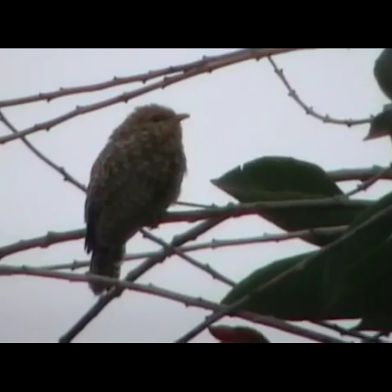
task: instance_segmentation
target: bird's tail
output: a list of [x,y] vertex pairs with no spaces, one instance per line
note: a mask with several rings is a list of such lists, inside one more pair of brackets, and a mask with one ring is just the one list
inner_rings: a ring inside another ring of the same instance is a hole
[[[90,266],[89,273],[112,278],[118,278],[120,273],[120,267],[122,258],[125,250],[121,247],[105,247],[93,251]],[[99,295],[104,291],[110,289],[111,285],[106,283],[100,282],[96,282],[90,281],[89,286],[92,291],[95,295]]]

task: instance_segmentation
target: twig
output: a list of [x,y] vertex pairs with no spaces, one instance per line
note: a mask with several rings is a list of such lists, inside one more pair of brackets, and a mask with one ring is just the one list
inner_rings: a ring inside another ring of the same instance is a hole
[[120,95],[88,105],[82,106],[78,106],[73,110],[50,120],[40,123],[21,131],[17,134],[0,137],[0,144],[4,144],[30,134],[43,130],[49,130],[57,125],[80,115],[95,111],[119,103],[126,103],[132,99],[158,89],[162,89],[174,84],[193,77],[235,64],[250,60],[258,60],[267,56],[280,54],[290,52],[298,49],[288,48],[290,49],[253,49],[237,51],[228,56],[222,60],[218,59],[212,62],[208,63],[208,65],[190,69],[190,70],[182,74],[166,77],[159,81]]
[[[217,249],[223,247],[254,244],[268,242],[275,242],[305,237],[311,235],[323,235],[342,234],[347,230],[348,226],[335,226],[337,227],[322,228],[318,228],[307,230],[302,230],[279,234],[265,234],[261,236],[230,239],[213,239],[207,242],[183,246],[176,249],[182,252],[189,252],[207,249]],[[43,266],[39,266],[48,270],[59,270],[66,269],[75,270],[89,266],[90,261],[78,261],[76,260],[71,263],[56,264]],[[136,260],[156,256],[158,252],[143,252],[124,255],[123,262]]]
[[358,193],[366,190],[380,179],[384,177],[385,175],[391,171],[391,166],[388,166],[390,167],[380,169],[379,172],[372,177],[363,182],[357,186],[357,187],[350,191],[345,194],[347,198],[348,198]]
[[330,178],[335,182],[346,181],[354,181],[356,180],[361,181],[365,181],[378,175],[382,173],[382,176],[379,178],[391,180],[392,178],[392,172],[391,168],[387,167],[373,166],[375,167],[368,168],[348,169],[344,169],[333,171],[328,171],[327,173]]
[[164,250],[171,252],[177,255],[185,260],[195,267],[205,272],[210,275],[215,279],[227,284],[230,286],[234,286],[236,283],[211,267],[210,265],[201,263],[194,258],[186,254],[179,248],[174,247],[168,243],[146,231],[147,230],[141,229],[143,236],[158,244],[162,246]]
[[[111,284],[119,288],[136,291],[175,301],[183,304],[186,306],[192,306],[215,311],[224,308],[222,305],[200,298],[196,298],[158,287],[151,284],[147,285],[90,274],[90,275],[49,271],[45,269],[28,267],[28,266],[17,267],[2,265],[0,268],[0,276],[15,275],[15,274],[55,279],[66,280],[72,282],[88,282],[93,281]],[[309,330],[305,328],[293,325],[281,320],[270,317],[258,315],[250,312],[241,312],[234,315],[237,317],[287,332],[295,334],[314,341],[325,342],[344,343],[344,342],[320,333]]]
[[285,76],[282,69],[279,69],[274,60],[270,57],[267,58],[273,67],[275,72],[288,90],[290,96],[299,106],[303,108],[306,114],[318,119],[326,123],[330,123],[334,124],[345,125],[349,127],[356,125],[360,125],[365,124],[371,122],[371,118],[359,119],[356,120],[352,119],[340,119],[331,117],[327,114],[323,115],[314,110],[311,106],[307,105],[300,97],[298,94],[292,87]]
[[85,233],[85,229],[79,229],[63,232],[49,232],[43,236],[25,240],[21,240],[11,244],[4,246],[0,248],[0,260],[5,257],[15,253],[38,247],[46,248],[55,244],[69,241],[78,240],[84,237]]
[[[373,202],[366,200],[347,200],[345,197],[339,196],[330,198],[320,199],[292,200],[284,201],[235,204],[228,204],[227,206],[195,210],[176,212],[170,212],[166,214],[161,223],[190,222],[194,222],[200,220],[214,218],[231,218],[255,214],[259,213],[264,210],[268,210],[304,207],[310,208],[315,207],[325,208],[333,206],[350,206],[354,207],[358,206],[369,207]],[[22,240],[17,242],[0,248],[0,259],[11,254],[29,249],[35,247],[47,247],[54,244],[66,241],[81,239],[85,234],[85,229],[79,229],[65,232],[49,232],[46,236],[27,240]]]
[[373,336],[369,336],[360,332],[344,328],[336,324],[333,324],[329,322],[325,321],[319,321],[315,322],[315,321],[312,323],[334,331],[344,336],[344,335],[353,337],[358,338],[365,342],[372,343],[388,343],[379,338],[381,337]]
[[[38,158],[57,172],[62,176],[64,180],[71,183],[79,189],[85,192],[86,191],[86,187],[69,174],[64,168],[59,166],[47,157],[40,151],[31,143],[24,137],[21,137],[22,142],[30,149],[32,153],[38,157]],[[12,124],[5,116],[0,110],[0,120],[10,129],[13,134],[17,135],[18,131]]]
[[191,202],[182,201],[178,201],[173,204],[184,206],[198,208],[210,208],[215,206],[213,206],[199,203]]
[[150,71],[141,74],[123,77],[114,77],[110,80],[105,81],[88,85],[64,88],[60,87],[57,91],[46,92],[28,96],[0,101],[0,108],[4,107],[27,104],[44,100],[48,102],[65,96],[84,93],[89,93],[115,87],[125,84],[140,82],[144,84],[153,79],[164,76],[177,73],[184,73],[196,68],[208,68],[218,61],[230,60],[234,56],[248,51],[247,49],[230,52],[222,55],[210,56],[204,56],[202,59],[175,66],[171,66],[164,68]]
[[[119,297],[124,290],[120,288],[113,288],[108,292],[101,296],[93,307],[67,332],[60,338],[60,342],[66,343],[70,342],[111,302],[114,298]],[[172,247],[178,247],[189,241],[193,240],[223,221],[225,219],[219,218],[221,219],[211,219],[197,225],[191,229],[178,236],[174,237],[170,245]],[[163,249],[160,253],[148,259],[138,267],[128,273],[125,279],[130,282],[134,281],[157,264],[163,262],[165,258],[172,254],[172,251],[168,249]]]
[[204,321],[195,327],[176,341],[179,343],[184,343],[196,336],[206,328],[226,315],[238,310],[256,295],[259,295],[284,279],[289,277],[296,273],[300,273],[305,268],[308,263],[311,263],[314,257],[319,257],[326,254],[334,252],[338,249],[345,246],[346,241],[356,235],[362,234],[362,237],[371,230],[376,223],[383,227],[385,226],[385,231],[389,226],[392,231],[392,206],[391,206],[375,214],[370,218],[331,244],[321,249],[319,253],[315,256],[311,256],[293,267],[279,274],[265,283],[245,295],[240,299],[229,306],[224,310],[220,310],[207,317]]

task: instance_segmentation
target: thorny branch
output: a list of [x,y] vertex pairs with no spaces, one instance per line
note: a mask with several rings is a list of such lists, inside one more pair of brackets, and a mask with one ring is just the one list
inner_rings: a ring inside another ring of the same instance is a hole
[[378,173],[364,181],[355,188],[349,192],[346,193],[346,197],[350,197],[358,193],[366,190],[374,184],[380,179],[384,177],[385,175],[391,171],[391,166],[388,166],[390,167],[380,169]]
[[[325,235],[342,234],[347,230],[348,226],[338,226],[326,228],[324,227],[307,230],[303,230],[280,234],[265,234],[261,236],[230,239],[212,239],[211,241],[178,247],[177,250],[183,252],[188,252],[197,251],[205,249],[217,249],[223,247],[254,244],[268,242],[276,242],[298,238],[302,238],[311,235]],[[68,263],[49,265],[41,266],[48,270],[61,270],[65,269],[76,270],[82,268],[88,267],[90,263],[89,261],[76,261]],[[123,262],[137,260],[155,256],[158,252],[144,252],[124,255]]]
[[374,336],[369,336],[365,334],[351,329],[347,329],[335,324],[330,323],[330,322],[323,321],[319,321],[317,322],[312,322],[315,324],[334,331],[340,334],[340,335],[344,335],[354,337],[360,339],[364,342],[369,343],[388,343],[388,341],[385,341],[379,338],[381,337],[376,335]]
[[159,81],[120,95],[88,105],[82,106],[78,106],[72,110],[51,120],[40,123],[21,131],[17,134],[7,135],[0,138],[0,144],[4,144],[30,134],[43,130],[48,130],[77,116],[88,113],[120,103],[126,103],[132,99],[158,89],[162,89],[171,85],[204,73],[209,73],[215,70],[246,61],[253,60],[258,60],[268,56],[291,52],[298,49],[288,48],[290,49],[251,49],[236,51],[230,55],[228,54],[223,58],[219,55],[212,61],[203,66],[192,68],[187,72],[172,76],[165,77]]
[[115,87],[120,85],[138,82],[145,84],[149,81],[156,78],[178,73],[185,73],[195,69],[204,69],[211,73],[218,62],[228,62],[228,65],[239,55],[249,52],[249,50],[239,50],[234,52],[213,56],[205,56],[199,60],[183,64],[159,69],[136,75],[121,77],[114,77],[110,80],[88,85],[71,87],[65,88],[61,87],[56,91],[41,93],[24,97],[5,100],[0,101],[0,108],[5,107],[27,104],[44,100],[48,102],[65,96],[84,93],[89,93]]
[[269,56],[268,59],[273,67],[275,72],[287,89],[290,97],[302,108],[303,108],[306,114],[318,119],[326,123],[345,125],[349,127],[356,125],[360,125],[368,123],[371,121],[371,118],[357,119],[340,119],[331,117],[327,114],[323,115],[318,112],[314,110],[314,108],[306,104],[300,97],[296,91],[291,85],[285,76],[283,70],[278,68],[275,61]]
[[[187,306],[191,306],[214,311],[225,308],[224,306],[201,298],[196,298],[152,285],[147,285],[90,274],[90,275],[49,271],[43,268],[34,268],[26,266],[17,267],[2,265],[0,268],[0,276],[18,275],[22,275],[65,280],[72,282],[85,282],[94,281],[113,284],[117,288],[122,290],[126,289],[144,293],[171,300],[178,302]],[[345,343],[344,341],[288,323],[271,317],[258,315],[250,312],[240,312],[232,314],[234,316],[270,327],[301,336],[310,340],[325,343]]]
[[[69,182],[79,189],[85,192],[86,191],[86,187],[69,174],[64,168],[59,166],[47,157],[31,143],[24,137],[21,137],[22,142],[30,149],[32,153],[54,170],[62,176],[64,180]],[[2,112],[0,111],[0,119],[11,131],[14,135],[18,135],[18,131]]]
[[[270,202],[264,202],[237,204],[230,204],[226,206],[195,210],[170,212],[166,214],[161,223],[192,222],[212,218],[230,218],[255,214],[259,213],[264,210],[282,209],[304,207],[309,208],[316,207],[325,208],[333,206],[360,206],[367,207],[373,204],[367,200],[348,200],[340,196],[331,198],[302,200],[294,200]],[[0,248],[0,260],[8,255],[36,247],[47,247],[53,244],[84,238],[85,233],[85,229],[78,229],[65,232],[50,232],[45,236],[17,242]]]
[[195,267],[205,272],[213,277],[213,278],[218,280],[231,286],[234,286],[235,282],[226,277],[214,269],[208,264],[204,264],[200,262],[194,258],[189,256],[180,249],[172,246],[166,242],[143,229],[141,231],[143,236],[158,244],[164,249],[173,253],[177,255]]

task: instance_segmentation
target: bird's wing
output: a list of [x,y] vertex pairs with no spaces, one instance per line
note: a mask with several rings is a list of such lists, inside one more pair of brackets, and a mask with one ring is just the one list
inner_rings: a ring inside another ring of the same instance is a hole
[[102,151],[92,166],[85,204],[85,218],[86,226],[85,249],[89,252],[95,248],[96,242],[95,230],[103,209],[113,197],[117,193],[120,191],[121,185],[118,180],[120,178],[117,175],[119,168],[119,157],[113,144],[109,143]]

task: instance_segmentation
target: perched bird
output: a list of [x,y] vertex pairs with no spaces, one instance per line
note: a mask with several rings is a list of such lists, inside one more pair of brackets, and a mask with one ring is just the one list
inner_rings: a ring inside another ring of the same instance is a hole
[[[183,147],[181,121],[190,116],[186,114],[176,114],[173,110],[154,104],[136,108],[134,112],[127,117],[123,123],[114,130],[107,143],[92,166],[85,205],[85,221],[87,225],[85,243],[86,253],[92,253],[89,272],[103,276],[119,277],[121,260],[124,254],[126,242],[144,226],[152,227],[158,224],[171,203],[175,202],[180,193],[181,185],[186,169],[186,159]],[[102,283],[90,282],[90,288],[96,296],[111,287]]]

